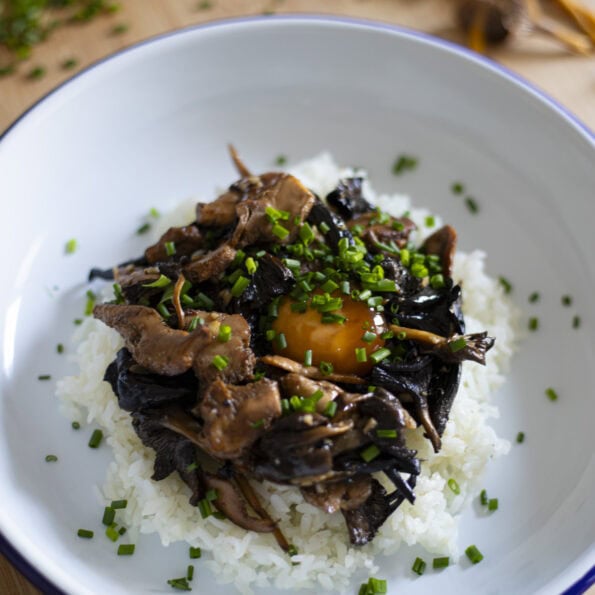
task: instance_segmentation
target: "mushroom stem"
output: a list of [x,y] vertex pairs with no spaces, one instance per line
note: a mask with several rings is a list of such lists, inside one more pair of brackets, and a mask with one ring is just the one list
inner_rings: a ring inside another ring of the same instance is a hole
[[235,148],[232,144],[229,144],[228,147],[232,160],[238,172],[242,178],[248,178],[252,176],[251,172],[248,169],[240,158]]
[[172,301],[175,309],[178,320],[178,327],[180,330],[184,330],[185,322],[185,318],[184,311],[181,304],[181,293],[185,282],[185,278],[183,274],[180,274],[175,284],[172,297]]
[[564,11],[570,15],[581,29],[590,37],[591,41],[595,43],[595,13],[587,7],[579,4],[573,0],[556,0],[556,2]]
[[448,341],[448,339],[439,335],[426,331],[393,325],[390,325],[391,331],[398,335],[404,334],[404,338],[427,345],[436,346],[444,346]]

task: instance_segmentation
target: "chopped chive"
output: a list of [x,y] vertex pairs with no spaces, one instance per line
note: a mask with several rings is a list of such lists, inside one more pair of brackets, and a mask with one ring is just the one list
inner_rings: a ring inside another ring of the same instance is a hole
[[391,353],[389,349],[385,348],[381,348],[370,355],[370,359],[375,363],[373,364],[377,364],[379,363],[385,359],[390,356]]
[[194,461],[186,467],[186,472],[191,472],[197,469],[198,467],[198,463],[195,461]]
[[442,274],[435,274],[430,277],[430,284],[433,289],[439,289],[444,287],[445,286],[445,282],[444,278]]
[[258,267],[258,265],[255,260],[251,257],[247,257],[244,263],[244,264],[247,271],[250,275],[253,275],[256,271]]
[[484,488],[480,493],[480,501],[481,505],[486,506],[487,506],[488,502],[487,492]]
[[287,348],[287,341],[284,333],[280,333],[275,337],[276,347],[280,350],[282,350]]
[[456,182],[452,184],[451,189],[452,193],[458,195],[462,194],[464,191],[464,186],[461,182]]
[[74,421],[71,423],[71,427],[76,430],[80,429],[80,423],[78,421]]
[[166,276],[162,274],[161,274],[158,279],[153,282],[147,284],[143,284],[142,287],[153,288],[162,288],[166,287],[171,284],[171,280]]
[[37,66],[33,68],[32,68],[27,75],[28,80],[38,80],[44,77],[46,73],[46,68],[42,66]]
[[538,330],[539,326],[539,319],[536,317],[532,317],[529,319],[528,326],[529,330],[534,331]]
[[323,414],[327,417],[332,418],[335,414],[337,410],[337,403],[334,401],[330,401],[326,406],[323,412]]
[[501,286],[506,294],[510,294],[513,288],[512,284],[504,277],[500,276],[498,279]]
[[169,241],[164,243],[165,251],[167,256],[172,256],[176,254],[176,250],[175,243],[171,241]]
[[73,238],[73,239],[68,240],[65,245],[65,250],[66,254],[72,254],[76,251],[77,247],[77,240]]
[[534,292],[532,293],[531,293],[528,299],[530,303],[534,303],[538,302],[540,298],[540,294],[538,292]]
[[374,286],[374,291],[381,292],[397,292],[396,284],[394,280],[386,279],[380,279]]
[[51,379],[51,375],[47,374],[45,375],[40,375],[38,376],[38,380],[42,381],[46,381]]
[[397,438],[397,430],[395,429],[379,429],[375,431],[378,438],[395,439]]
[[210,297],[205,294],[201,292],[199,292],[196,298],[197,305],[208,310],[211,310],[214,306],[214,302]]
[[448,557],[439,557],[433,559],[433,568],[436,569],[442,569],[448,567],[450,563],[450,558]]
[[47,456],[46,454],[45,461],[48,462],[54,462],[58,461],[58,457],[57,456],[52,454],[48,454]]
[[116,303],[119,304],[124,303],[126,300],[121,287],[119,283],[114,283],[113,286],[114,295],[116,300]]
[[111,502],[110,507],[115,510],[118,509],[122,509],[126,508],[127,504],[127,500],[125,499],[121,499],[123,500],[116,500]]
[[453,341],[449,342],[449,348],[452,353],[455,353],[464,349],[467,345],[466,339],[463,337],[459,337],[459,338]]
[[231,338],[232,334],[232,330],[231,326],[227,325],[220,325],[219,332],[217,337],[218,341],[223,342],[228,342]]
[[186,577],[171,579],[166,582],[173,588],[178,590],[189,591],[193,590],[189,585]]
[[333,364],[329,362],[321,361],[319,365],[319,368],[323,375],[329,375],[333,373],[334,369],[334,368]]
[[210,502],[210,501],[205,498],[201,500],[200,500],[198,504],[199,510],[202,518],[205,519],[209,517],[212,513],[212,508]]
[[378,579],[371,577],[368,581],[367,585],[370,595],[383,595],[387,593],[387,581],[382,579]]
[[474,214],[478,213],[479,209],[479,206],[475,199],[471,197],[467,197],[465,200],[465,203],[470,213]]
[[367,354],[366,349],[365,347],[361,347],[359,348],[355,348],[355,354],[357,362],[362,363],[366,362],[367,360]]
[[498,508],[499,503],[497,498],[493,498],[488,500],[488,510],[491,511],[496,511]]
[[380,450],[377,445],[373,444],[364,449],[360,454],[361,458],[366,462],[370,462],[379,456]]
[[364,342],[369,343],[373,342],[377,337],[378,336],[374,333],[370,331],[366,331],[362,337],[361,338]]
[[567,307],[571,306],[573,302],[573,300],[572,296],[568,295],[564,295],[561,299],[562,304]]
[[272,230],[272,233],[277,237],[282,240],[286,238],[289,235],[290,231],[278,223],[274,223]]
[[460,487],[456,480],[454,478],[450,478],[447,483],[449,488],[454,494],[459,495],[460,493]]
[[194,316],[191,320],[189,325],[188,328],[188,332],[193,332],[197,328],[199,324],[202,319],[198,316]]
[[250,280],[244,276],[240,276],[233,285],[231,289],[231,295],[234,297],[238,297],[243,294],[243,293],[247,288],[250,284]]
[[426,215],[425,222],[426,227],[431,228],[435,226],[435,217],[431,215],[427,216]]
[[133,555],[135,550],[135,545],[133,544],[122,544],[118,546],[117,555],[120,556],[126,556]]
[[318,226],[319,231],[324,235],[330,230],[330,228],[328,224],[326,222],[322,221]]
[[282,166],[286,165],[287,161],[287,157],[284,155],[278,155],[275,160],[275,164],[278,166]]
[[524,432],[520,431],[522,432],[518,432],[516,439],[516,442],[520,444],[524,442],[525,436]]
[[159,303],[156,308],[163,318],[169,318],[171,315],[167,307],[164,303]]
[[189,557],[192,559],[197,559],[201,558],[202,552],[200,547],[194,547],[190,546],[189,551]]
[[102,523],[107,526],[111,526],[114,521],[115,517],[115,510],[110,506],[106,506],[104,510],[103,518],[102,519]]
[[92,434],[90,439],[88,443],[88,446],[95,449],[98,448],[102,440],[103,436],[103,432],[99,429],[95,429]]
[[551,387],[546,389],[545,393],[548,398],[552,401],[557,401],[558,399],[558,395],[556,391],[552,388]]
[[574,329],[578,329],[581,325],[581,318],[577,315],[576,314],[573,318],[572,325]]
[[470,545],[465,551],[466,555],[473,564],[476,564],[482,561],[484,557],[475,545]]
[[420,576],[424,574],[426,567],[426,563],[422,558],[418,557],[417,557],[414,562],[411,570]]
[[197,4],[197,10],[207,10],[211,9],[213,5],[211,1],[209,0],[203,0]]
[[124,23],[119,23],[112,27],[111,32],[112,35],[120,35],[128,31],[130,26]]
[[403,154],[398,157],[394,163],[392,169],[392,173],[395,175],[400,175],[407,171],[412,171],[417,167],[418,163],[418,159],[414,157],[409,155]]
[[147,222],[137,228],[136,233],[138,235],[142,235],[146,233],[151,229],[151,225]]
[[270,329],[266,331],[265,336],[267,341],[272,341],[276,336],[276,332],[274,329]]
[[77,532],[78,537],[89,539],[93,538],[94,534],[94,532],[90,530],[83,529],[79,529]]
[[264,419],[260,419],[255,422],[251,423],[250,424],[251,428],[255,429],[259,429],[263,427],[264,425]]
[[301,226],[299,230],[299,234],[300,238],[305,245],[310,244],[313,240],[315,236],[313,231],[310,225],[306,222]]
[[186,577],[188,581],[192,581],[193,580],[194,572],[194,567],[193,565],[189,565],[188,564]]
[[160,213],[159,212],[156,208],[152,207],[149,211],[149,215],[154,218],[156,219],[160,217]]
[[58,354],[62,354],[64,352],[64,348],[63,344],[60,343],[56,345],[56,350]]
[[213,357],[212,364],[220,371],[221,371],[226,368],[229,364],[229,359],[225,356],[221,355],[217,355]]
[[74,68],[78,65],[78,61],[77,60],[73,58],[69,58],[69,59],[64,60],[61,64],[62,69],[66,70],[70,70]]
[[114,522],[113,524],[107,527],[105,531],[105,535],[113,542],[116,542],[119,538],[120,536],[116,528],[116,524]]
[[120,529],[118,529],[118,532],[120,536],[124,535],[127,531],[128,530],[124,527],[120,527]]
[[331,293],[340,287],[339,286],[339,285],[333,281],[334,280],[328,279],[321,287],[322,291],[329,293]]
[[291,544],[290,544],[287,551],[287,554],[291,557],[298,555],[299,552],[297,547],[295,545]]
[[304,366],[308,367],[312,366],[313,354],[313,349],[309,349],[305,351],[304,360]]
[[210,489],[205,493],[205,498],[210,502],[215,501],[218,497],[218,493],[216,489]]

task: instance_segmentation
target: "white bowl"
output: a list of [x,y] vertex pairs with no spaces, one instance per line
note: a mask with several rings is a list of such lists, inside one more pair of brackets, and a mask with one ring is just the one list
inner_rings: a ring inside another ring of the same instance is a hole
[[[76,537],[77,527],[100,527],[93,485],[102,484],[110,449],[90,450],[59,413],[51,382],[38,382],[37,375],[50,373],[54,379],[69,371],[64,357],[55,353],[56,343],[67,341],[84,299],[84,281],[90,265],[107,266],[140,252],[143,242],[131,232],[151,206],[163,207],[191,195],[208,196],[234,178],[224,145],[233,141],[256,172],[268,169],[279,152],[295,160],[329,149],[341,163],[366,166],[379,190],[404,192],[442,215],[460,231],[462,249],[486,249],[490,273],[511,279],[517,303],[539,316],[542,328],[526,338],[504,390],[498,397],[502,415],[497,431],[512,440],[523,429],[527,442],[490,466],[484,485],[500,499],[500,511],[486,519],[469,509],[462,522],[461,546],[476,542],[487,558],[478,566],[459,565],[418,579],[409,571],[414,554],[402,550],[393,558],[379,561],[392,593],[551,593],[565,590],[591,568],[595,560],[595,486],[594,311],[595,279],[594,238],[595,141],[592,135],[559,106],[495,64],[448,43],[386,25],[331,18],[293,16],[234,20],[204,25],[147,41],[93,66],[46,97],[11,128],[0,142],[0,221],[6,262],[2,268],[2,391],[0,404],[0,527],[7,553],[40,582],[40,575],[67,593],[113,594],[172,591],[163,581],[184,571],[187,550],[183,543],[163,549],[156,538],[142,538],[133,558],[118,558],[103,538],[84,543]],[[462,179],[481,205],[481,212],[472,216],[449,192],[452,182]],[[389,169],[395,157],[405,151],[421,157],[418,171],[396,179]],[[200,592],[234,593],[199,567]],[[74,255],[64,256],[64,242],[74,236],[81,246]],[[543,394],[548,385],[558,388],[559,402],[549,402]],[[536,289],[543,295],[539,304],[529,307],[526,297]],[[560,304],[562,294],[572,294],[575,303],[568,309]],[[60,456],[56,465],[43,462],[49,451]],[[592,578],[585,577],[571,591],[578,594]],[[575,313],[582,317],[581,329],[570,328]]]

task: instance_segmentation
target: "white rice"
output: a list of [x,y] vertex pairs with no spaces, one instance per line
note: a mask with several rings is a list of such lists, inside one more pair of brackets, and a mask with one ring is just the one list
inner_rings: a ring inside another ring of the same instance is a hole
[[[220,583],[234,583],[242,593],[251,593],[253,588],[271,585],[286,589],[311,588],[340,591],[347,590],[351,575],[362,569],[371,574],[376,573],[375,557],[380,554],[392,554],[403,544],[420,545],[433,554],[456,556],[459,514],[478,490],[481,476],[489,460],[509,451],[509,442],[499,438],[488,424],[490,418],[498,417],[498,408],[489,402],[489,394],[500,386],[515,346],[514,330],[517,313],[500,288],[499,283],[485,274],[483,252],[456,255],[454,271],[455,280],[464,286],[464,312],[469,333],[486,329],[497,338],[495,347],[489,352],[487,366],[465,362],[461,384],[444,433],[440,453],[434,454],[421,429],[410,433],[409,443],[425,461],[417,485],[415,506],[405,502],[386,522],[373,542],[362,548],[350,547],[344,520],[340,513],[329,515],[304,502],[298,489],[266,483],[255,486],[273,518],[277,518],[285,535],[299,550],[295,565],[279,550],[271,536],[247,532],[228,522],[210,517],[203,521],[198,511],[188,503],[190,491],[175,473],[161,482],[152,481],[154,453],[144,446],[131,427],[129,415],[121,410],[109,385],[102,381],[105,370],[123,343],[118,333],[89,317],[76,331],[74,341],[77,346],[75,358],[81,373],[60,380],[57,390],[65,415],[73,420],[97,424],[103,428],[114,454],[101,495],[103,502],[125,498],[129,501],[123,515],[126,526],[141,533],[158,533],[164,546],[180,539],[209,552],[204,561]],[[328,153],[293,167],[291,172],[322,197],[335,186],[338,179],[354,172],[338,168]],[[417,242],[442,224],[437,216],[431,230],[425,224],[428,211],[412,207],[408,197],[400,195],[376,195],[368,184],[365,195],[384,210],[397,216],[407,211],[419,227]],[[163,227],[186,224],[193,219],[193,202],[188,202],[163,219]],[[460,485],[460,494],[455,496],[446,485],[451,477]]]

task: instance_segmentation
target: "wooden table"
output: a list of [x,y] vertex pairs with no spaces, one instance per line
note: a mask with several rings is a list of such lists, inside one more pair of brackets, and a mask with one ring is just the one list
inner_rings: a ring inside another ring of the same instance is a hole
[[[325,13],[379,20],[429,32],[457,41],[462,41],[454,26],[452,3],[448,0],[328,0],[324,3],[319,0],[211,0],[208,9],[198,0],[121,0],[122,10],[114,15],[98,18],[89,24],[65,27],[56,31],[49,40],[35,49],[32,56],[14,75],[0,79],[0,131],[4,130],[28,107],[55,86],[83,67],[121,48],[153,35],[188,25],[216,19],[252,14],[296,12]],[[542,37],[523,38],[493,52],[492,57],[544,90],[595,130],[595,56],[579,57],[568,53],[556,43]],[[0,557],[0,593],[11,595],[31,595],[39,593],[4,559]],[[45,66],[46,76],[31,81],[25,75],[38,65]],[[61,69],[61,63],[75,57],[79,64],[74,70]],[[115,35],[114,28],[122,23],[128,26],[126,31]],[[6,55],[0,54],[0,66]],[[595,7],[595,0],[588,1]],[[595,595],[593,588],[589,595]]]

